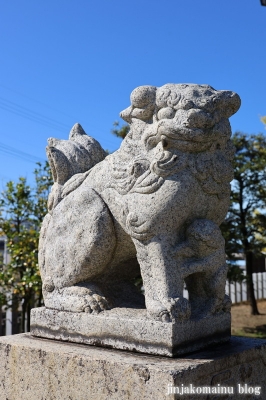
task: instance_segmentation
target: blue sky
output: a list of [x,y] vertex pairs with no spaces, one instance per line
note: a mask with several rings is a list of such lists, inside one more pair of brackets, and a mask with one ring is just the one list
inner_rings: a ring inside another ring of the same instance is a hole
[[148,84],[159,86],[168,83],[192,83],[209,84],[217,89],[228,89],[238,92],[243,102],[239,112],[231,118],[232,129],[250,133],[266,132],[258,116],[266,114],[266,7],[260,6],[260,0],[225,0],[221,1],[207,0],[196,1],[180,0],[135,0],[131,2],[123,0],[48,0],[44,1],[24,0],[0,2],[0,189],[11,179],[16,181],[19,176],[26,176],[31,183],[36,160],[45,160],[45,148],[48,137],[67,138],[73,124],[79,121],[87,133],[99,140],[104,148],[113,151],[119,147],[121,141],[110,133],[114,121],[119,119],[119,112],[129,105],[129,95],[136,86]]

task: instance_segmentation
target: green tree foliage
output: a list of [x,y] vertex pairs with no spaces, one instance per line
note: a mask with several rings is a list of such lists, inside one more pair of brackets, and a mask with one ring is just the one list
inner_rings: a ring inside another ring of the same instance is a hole
[[[227,275],[227,280],[231,283],[238,282],[240,283],[246,280],[246,277],[244,273],[242,268],[240,266],[230,263]],[[231,260],[230,260],[231,262],[233,261]]]
[[128,124],[124,124],[121,126],[120,126],[118,121],[115,121],[113,124],[114,128],[111,131],[111,133],[120,138],[124,139],[128,133],[130,129],[130,126]]
[[[266,246],[266,162],[266,138],[261,134],[248,136],[242,132],[238,132],[233,135],[232,139],[236,149],[236,154],[234,162],[234,179],[231,192],[231,204],[226,219],[221,228],[226,241],[226,250],[229,260],[235,260],[237,254],[244,253],[246,260],[247,282],[248,291],[251,304],[252,315],[259,314],[254,293],[252,277],[252,259],[253,255],[260,255]],[[231,272],[237,273],[237,270]]]
[[27,314],[27,330],[29,330],[30,316],[30,311],[33,306],[42,304],[42,299],[41,280],[38,265],[38,245],[40,225],[47,211],[47,199],[49,190],[53,182],[50,169],[47,161],[44,166],[39,163],[37,167],[34,171],[36,185],[33,189],[27,183],[25,178],[20,177],[18,183],[8,182],[5,189],[2,193],[0,199],[0,208],[1,212],[0,221],[0,230],[7,238],[7,246],[11,261],[8,265],[3,265],[0,270],[0,278],[1,296],[2,304],[5,303],[6,296],[12,296],[12,308],[15,313],[20,306],[22,310],[21,327],[21,331],[24,332],[25,326],[25,318]]

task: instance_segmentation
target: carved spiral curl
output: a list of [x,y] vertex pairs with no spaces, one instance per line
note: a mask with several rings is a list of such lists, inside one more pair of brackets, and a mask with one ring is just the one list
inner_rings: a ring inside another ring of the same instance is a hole
[[[233,169],[231,163],[234,152],[233,146],[230,140],[231,130],[228,118],[237,111],[240,105],[240,99],[236,93],[229,91],[217,91],[208,85],[180,84],[168,84],[158,88],[151,86],[144,86],[136,88],[131,95],[132,105],[121,113],[121,117],[131,124],[134,120],[139,119],[147,123],[140,139],[139,147],[145,150],[144,158],[149,161],[151,173],[164,178],[181,170],[188,167],[200,182],[203,190],[209,194],[216,194],[220,197],[228,194],[230,188],[229,184],[233,177]],[[137,143],[132,143],[132,134],[125,139],[128,146],[136,147]],[[131,192],[137,180],[131,179],[128,188]],[[123,178],[128,181],[130,173],[126,169]],[[163,147],[161,153],[153,150],[159,146]],[[118,181],[114,186],[119,186]]]

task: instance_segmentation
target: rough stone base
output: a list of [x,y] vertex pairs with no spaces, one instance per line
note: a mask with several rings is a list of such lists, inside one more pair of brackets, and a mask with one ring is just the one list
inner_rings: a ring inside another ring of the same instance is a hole
[[197,320],[190,320],[182,323],[162,322],[147,318],[146,309],[135,309],[117,308],[103,312],[97,315],[93,315],[88,313],[78,313],[66,312],[49,309],[43,307],[34,309],[31,311],[31,334],[38,337],[106,347],[172,357],[181,355],[205,348],[209,345],[229,341],[231,334],[231,317],[229,312]]
[[[178,359],[146,355],[124,351],[107,349],[43,339],[35,338],[28,334],[0,337],[0,400],[133,400],[194,399],[208,400],[221,399],[266,399],[266,341],[235,337],[228,343]],[[203,395],[193,394],[181,396],[167,393],[174,391],[174,387],[183,387],[196,387],[233,387],[235,395]],[[244,388],[259,388],[260,395],[250,395],[238,394],[238,383]]]

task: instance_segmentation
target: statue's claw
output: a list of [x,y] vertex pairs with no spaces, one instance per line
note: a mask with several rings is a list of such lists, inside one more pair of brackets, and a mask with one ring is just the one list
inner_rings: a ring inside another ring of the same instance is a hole
[[170,300],[170,309],[169,311],[172,319],[176,319],[180,321],[189,319],[191,315],[191,309],[190,304],[188,300],[182,297],[171,299]]
[[153,301],[149,306],[147,310],[148,316],[151,318],[156,320],[157,321],[166,322],[170,322],[171,321],[171,317],[168,310],[158,301]]
[[163,322],[169,322],[171,321],[171,317],[168,311],[166,310],[162,312],[159,315],[160,320]]
[[88,304],[85,304],[83,311],[87,313],[97,314],[101,312],[110,308],[107,301],[104,297],[97,294],[93,294],[92,296],[86,296],[86,302],[88,302]]
[[[105,310],[110,309],[107,299],[101,294],[99,294],[100,290],[96,289],[96,285],[92,286],[91,288],[83,286],[75,286],[67,287],[59,289],[55,289],[51,291],[44,290],[45,302],[47,308],[58,309],[62,311],[80,312],[84,312],[93,314],[97,314]],[[99,293],[94,293],[97,291]]]

